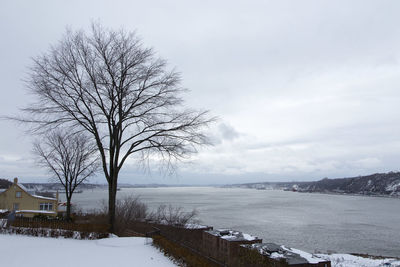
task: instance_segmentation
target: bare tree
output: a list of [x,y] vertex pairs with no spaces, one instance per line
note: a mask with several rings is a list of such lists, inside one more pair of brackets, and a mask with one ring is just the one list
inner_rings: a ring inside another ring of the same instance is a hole
[[67,204],[66,217],[68,221],[71,217],[71,202],[72,196],[76,188],[97,171],[99,166],[99,160],[97,148],[90,139],[82,133],[72,134],[68,134],[59,130],[46,135],[40,141],[36,141],[34,145],[34,152],[38,157],[37,162],[48,170],[56,181],[62,184],[65,190]]
[[144,48],[139,38],[132,33],[121,31],[106,30],[95,23],[90,34],[68,31],[62,40],[46,53],[34,59],[28,82],[29,87],[37,101],[23,111],[28,115],[21,120],[33,123],[33,130],[41,131],[63,125],[73,131],[85,131],[93,136],[101,157],[103,171],[109,186],[109,222],[113,231],[118,176],[123,165],[131,155],[140,160],[146,160],[150,157],[168,162],[181,159],[196,152],[196,146],[208,143],[203,130],[214,119],[210,118],[207,111],[197,111],[184,108],[181,93],[185,90],[180,86],[181,76],[175,71],[167,70],[166,61],[156,57],[152,49]]

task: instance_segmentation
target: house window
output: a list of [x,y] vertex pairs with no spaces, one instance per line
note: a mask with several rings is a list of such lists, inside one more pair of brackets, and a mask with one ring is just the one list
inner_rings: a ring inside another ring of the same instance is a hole
[[53,210],[53,203],[40,203],[39,209],[42,210]]
[[13,206],[13,210],[19,210],[19,203],[14,203]]
[[22,192],[21,191],[17,191],[16,194],[16,198],[21,198],[22,196]]

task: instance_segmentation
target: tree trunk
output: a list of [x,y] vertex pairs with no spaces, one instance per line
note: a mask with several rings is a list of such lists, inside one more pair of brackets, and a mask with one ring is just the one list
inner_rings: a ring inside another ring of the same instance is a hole
[[115,232],[115,207],[116,203],[117,183],[117,179],[115,176],[109,184],[109,199],[108,212],[110,228],[110,232],[113,233]]
[[69,221],[71,220],[71,197],[69,197],[67,196],[66,216],[66,220]]

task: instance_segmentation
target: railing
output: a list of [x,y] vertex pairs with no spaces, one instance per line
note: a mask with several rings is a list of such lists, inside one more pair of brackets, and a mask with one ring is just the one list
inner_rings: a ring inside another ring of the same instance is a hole
[[161,230],[155,227],[152,228],[155,230],[146,233],[145,236],[148,237],[153,237],[155,235],[161,235]]
[[208,256],[203,253],[202,248],[202,233],[203,229],[187,229],[183,227],[178,227],[169,225],[157,224],[149,222],[139,222],[139,221],[131,224],[125,232],[126,233],[131,233],[131,236],[140,236],[136,234],[141,234],[146,237],[157,238],[157,236],[162,237],[171,242],[185,249],[194,255],[203,259],[208,262],[212,266],[226,266],[225,264],[215,259]]
[[[194,258],[201,259],[202,263],[206,262],[206,265],[198,265],[189,263],[189,266],[224,266],[239,267],[250,266],[257,267],[272,266],[277,267],[288,266],[287,262],[272,259],[252,250],[239,247],[241,243],[231,245],[238,245],[238,249],[231,248],[230,253],[227,257],[220,257],[219,255],[214,257],[207,252],[210,248],[209,242],[203,242],[203,231],[212,229],[211,227],[207,229],[189,229],[182,227],[177,227],[169,225],[159,224],[148,222],[139,221],[130,224],[127,228],[137,234],[138,233],[145,237],[152,237],[155,243],[177,259],[181,259]],[[212,250],[219,250],[218,246],[214,246]],[[307,264],[306,266],[310,266],[313,264]]]

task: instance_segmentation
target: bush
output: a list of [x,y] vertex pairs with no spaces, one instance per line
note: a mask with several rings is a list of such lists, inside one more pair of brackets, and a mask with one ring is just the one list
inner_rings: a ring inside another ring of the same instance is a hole
[[[114,230],[116,235],[122,235],[127,228],[129,224],[135,221],[139,221],[146,220],[148,213],[148,209],[147,205],[141,202],[139,197],[127,196],[126,198],[120,199],[116,201],[115,209],[115,213]],[[88,213],[84,214],[80,214],[76,216],[76,221],[89,223],[98,222],[108,222],[108,205],[104,200],[101,204],[101,208],[97,210],[93,210]]]
[[[150,222],[156,224],[168,225],[173,226],[182,227],[189,223],[193,223],[194,224],[199,222],[197,219],[198,213],[195,209],[190,212],[186,212],[182,207],[175,207],[171,205],[160,205],[154,212],[149,212],[149,208],[145,203],[141,202],[140,197],[130,195],[116,201],[115,212],[115,221],[114,230],[116,235],[124,235],[126,229],[128,229],[137,222]],[[108,208],[107,203],[103,201],[100,209],[91,211],[85,214],[82,213],[75,216],[75,222],[84,223],[99,223],[106,224],[108,221]]]
[[43,228],[36,228],[16,227],[12,226],[12,227],[0,229],[0,233],[15,234],[27,235],[31,236],[44,237],[52,237],[56,238],[61,237],[67,238],[82,239],[97,239],[109,237],[109,234],[106,232],[98,232],[76,231],[59,229]]
[[116,217],[115,223],[116,229],[122,230],[126,228],[132,221],[138,221],[145,220],[148,215],[148,208],[146,204],[142,203],[138,197],[128,196],[120,200],[117,200],[116,204],[115,219]]
[[51,220],[51,217],[41,214],[37,214],[33,216],[33,219],[42,220]]
[[155,212],[152,212],[148,217],[149,220],[157,223],[183,227],[184,226],[189,223],[198,223],[197,218],[198,214],[197,210],[193,210],[190,212],[185,212],[182,207],[175,207],[171,205],[160,205]]
[[41,220],[43,219],[24,218],[20,218],[15,220],[11,223],[12,226],[30,229],[40,229],[42,228],[58,230],[63,230],[83,232],[95,232],[101,234],[108,234],[109,225],[104,223],[94,222],[87,223],[87,222],[80,223],[64,221],[55,219],[47,219]]

